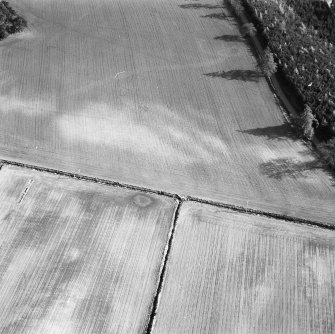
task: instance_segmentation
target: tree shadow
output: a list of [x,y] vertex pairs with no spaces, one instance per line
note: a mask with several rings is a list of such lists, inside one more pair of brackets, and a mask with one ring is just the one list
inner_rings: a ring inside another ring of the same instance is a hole
[[262,128],[258,128],[243,130],[236,130],[239,132],[255,136],[264,137],[268,140],[285,140],[287,139],[298,140],[298,137],[295,131],[288,123],[284,123],[284,124],[276,126],[271,126]]
[[203,15],[200,17],[205,18],[217,19],[224,20],[230,18],[230,16],[223,12],[219,13],[214,13],[206,15]]
[[274,159],[270,161],[263,163],[259,166],[261,173],[271,178],[275,179],[280,180],[285,177],[294,178],[292,179],[303,178],[307,177],[304,172],[317,169],[324,169],[323,165],[320,161],[316,160],[309,161],[303,162],[290,158],[280,158],[278,159]]
[[201,4],[203,3],[189,3],[191,4],[187,4],[179,5],[180,8],[187,9],[203,9],[201,8],[208,9],[212,9],[223,8],[223,6],[221,5]]
[[218,36],[213,39],[217,40],[221,40],[227,42],[245,42],[245,39],[238,35],[221,35],[223,36]]
[[253,70],[231,70],[229,71],[221,71],[209,73],[205,73],[204,75],[214,78],[222,78],[230,80],[236,80],[247,81],[258,82],[259,78],[263,76],[261,73]]

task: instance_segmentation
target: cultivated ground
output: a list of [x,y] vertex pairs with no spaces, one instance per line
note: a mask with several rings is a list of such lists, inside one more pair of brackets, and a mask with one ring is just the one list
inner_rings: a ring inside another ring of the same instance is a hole
[[0,204],[0,281],[0,333],[6,334],[15,333],[47,334],[78,333],[128,333],[143,332],[146,328],[159,279],[159,273],[170,231],[173,224],[174,212],[178,203],[172,199],[89,183],[37,172],[4,167],[0,174],[1,199]]
[[222,6],[221,1],[215,1],[147,0],[143,1],[77,0],[14,0],[15,7],[26,16],[31,25],[28,31],[1,42],[0,51],[0,68],[3,73],[0,92],[0,108],[2,119],[0,126],[0,155],[5,158],[181,194],[188,195],[330,223],[334,221],[335,188],[332,176],[322,169],[309,149],[292,134],[264,78],[258,76],[250,49],[240,35],[236,22]]
[[335,234],[329,231],[261,217],[252,217],[248,215],[197,203],[186,203],[181,210],[175,233],[166,277],[157,314],[157,322],[153,333],[223,333],[238,334],[283,333],[330,333],[334,331],[335,297],[334,287],[335,283]]
[[[334,333],[334,296],[335,273],[334,252],[335,194],[334,178],[318,161],[314,153],[293,134],[265,80],[256,71],[255,60],[249,47],[240,35],[237,24],[220,1],[134,0],[12,0],[13,7],[28,19],[29,29],[0,42],[0,159],[4,164],[0,173],[0,333],[188,333]],[[9,166],[16,163],[24,163],[19,167]]]

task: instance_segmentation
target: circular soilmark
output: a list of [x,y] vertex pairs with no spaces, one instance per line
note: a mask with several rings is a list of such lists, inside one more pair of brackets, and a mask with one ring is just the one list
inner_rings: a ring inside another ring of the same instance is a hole
[[137,205],[141,207],[146,207],[152,204],[153,200],[152,198],[146,195],[141,194],[139,195],[135,195],[133,198],[133,202]]
[[80,255],[80,251],[76,248],[71,248],[65,255],[65,260],[68,262],[72,262],[76,261],[79,257]]

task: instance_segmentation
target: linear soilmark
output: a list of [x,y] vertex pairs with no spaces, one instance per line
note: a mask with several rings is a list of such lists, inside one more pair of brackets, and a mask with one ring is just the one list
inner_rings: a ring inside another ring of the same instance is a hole
[[20,204],[26,196],[31,187],[31,186],[33,182],[33,180],[31,179],[29,180],[27,185],[22,193],[22,194],[18,202]]
[[151,333],[155,320],[162,290],[166,273],[167,264],[171,250],[173,240],[177,223],[179,216],[180,210],[183,200],[175,199],[178,203],[175,212],[172,226],[171,230],[169,234],[167,245],[164,252],[162,264],[160,270],[159,276],[159,280],[155,296],[153,300],[151,311],[148,324],[146,329],[144,333],[149,334]]
[[227,209],[245,214],[262,216],[274,219],[306,225],[318,227],[326,229],[335,230],[335,226],[328,223],[324,223],[312,220],[305,219],[266,211],[249,208],[241,206],[204,199],[193,196],[188,196],[184,197],[177,194],[139,186],[132,185],[125,183],[98,178],[75,173],[67,172],[50,168],[48,168],[1,159],[0,162],[0,168],[4,165],[16,166],[19,167],[45,172],[56,175],[64,176],[79,180],[91,182],[104,185],[112,186],[125,189],[139,191],[151,194],[173,198],[181,202],[190,201],[209,205]]

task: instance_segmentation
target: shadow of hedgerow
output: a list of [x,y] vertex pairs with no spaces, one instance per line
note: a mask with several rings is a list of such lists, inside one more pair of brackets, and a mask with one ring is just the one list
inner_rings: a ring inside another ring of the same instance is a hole
[[223,6],[221,5],[201,4],[203,3],[189,3],[191,4],[187,4],[179,5],[180,8],[187,9],[212,9],[223,8]]
[[298,161],[294,159],[290,158],[280,158],[278,159],[274,159],[270,161],[260,164],[260,169],[261,173],[271,178],[275,179],[280,180],[285,177],[294,178],[302,178],[300,177],[306,178],[307,176],[304,172],[317,169],[323,169],[322,162],[321,164],[318,160],[314,160],[305,162]]
[[216,19],[225,20],[231,17],[226,14],[227,13],[222,12],[220,13],[213,13],[205,15],[200,16],[203,18],[207,18]]
[[258,82],[259,78],[263,76],[260,72],[252,70],[231,70],[229,71],[220,71],[216,72],[206,73],[204,75],[214,78],[222,78],[230,80],[234,80],[249,81]]
[[242,37],[238,35],[222,35],[220,36],[214,37],[215,40],[221,40],[227,42],[245,42],[245,39]]
[[284,124],[275,126],[271,126],[262,128],[258,128],[243,130],[236,130],[239,132],[255,136],[264,137],[268,140],[284,140],[289,139],[294,140],[298,140],[298,137],[296,131],[289,124],[285,123]]

